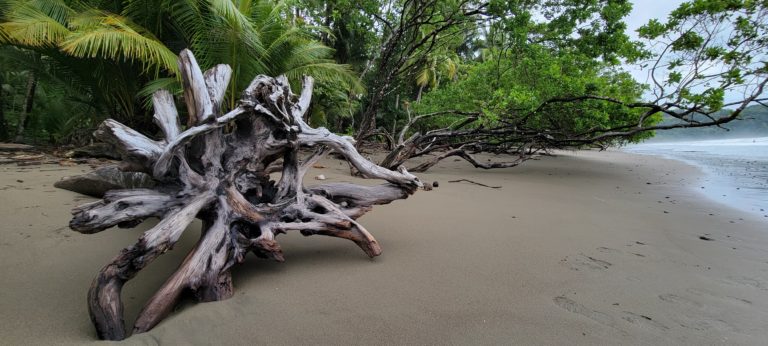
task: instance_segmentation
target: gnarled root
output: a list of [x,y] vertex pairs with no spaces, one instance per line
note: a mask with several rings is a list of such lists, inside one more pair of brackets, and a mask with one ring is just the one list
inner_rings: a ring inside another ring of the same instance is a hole
[[[381,255],[381,247],[369,232],[355,220],[370,210],[372,206],[406,198],[423,184],[403,168],[393,171],[373,164],[360,155],[349,138],[336,135],[323,128],[313,129],[301,120],[310,103],[313,81],[306,76],[300,97],[293,94],[285,77],[257,76],[245,91],[237,107],[225,114],[220,107],[232,70],[224,64],[202,73],[190,51],[180,53],[180,68],[185,88],[184,94],[190,120],[188,129],[182,131],[172,96],[166,90],[154,94],[155,120],[165,136],[163,140],[153,140],[113,120],[106,120],[96,133],[98,137],[117,146],[127,163],[126,169],[152,173],[158,183],[155,188],[111,191],[100,201],[74,208],[70,228],[83,233],[95,233],[113,226],[132,227],[149,217],[159,217],[162,221],[143,234],[135,244],[121,251],[95,278],[88,294],[89,312],[101,339],[119,340],[127,337],[120,294],[123,285],[159,255],[171,249],[189,224],[196,218],[203,219],[202,237],[176,271],[144,306],[133,328],[138,333],[150,330],[171,312],[183,291],[191,290],[199,301],[215,301],[233,296],[230,267],[244,260],[246,254],[253,253],[260,257],[283,261],[284,256],[275,236],[290,231],[298,231],[305,235],[317,234],[352,240],[370,257]],[[337,183],[303,187],[303,178],[313,163],[332,150],[341,154],[365,177],[386,180],[385,184],[371,187]],[[316,148],[306,159],[300,159],[300,148]],[[279,182],[269,179],[273,169],[282,172]]]

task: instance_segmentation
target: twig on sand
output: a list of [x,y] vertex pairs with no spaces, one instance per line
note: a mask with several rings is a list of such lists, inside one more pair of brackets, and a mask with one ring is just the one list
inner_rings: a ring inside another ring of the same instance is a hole
[[462,181],[474,184],[485,187],[489,188],[498,189],[503,187],[501,186],[491,186],[466,179],[460,179],[456,180],[453,180],[448,182],[451,183],[462,182]]

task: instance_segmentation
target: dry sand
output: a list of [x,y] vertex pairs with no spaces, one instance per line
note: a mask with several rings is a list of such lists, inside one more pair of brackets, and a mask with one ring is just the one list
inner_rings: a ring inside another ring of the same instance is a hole
[[[519,168],[485,171],[474,169],[464,162],[447,162],[420,176],[425,181],[440,181],[440,187],[375,209],[361,220],[382,244],[384,255],[370,261],[354,244],[337,239],[291,234],[280,238],[288,262],[282,264],[252,259],[234,270],[236,294],[231,300],[202,304],[186,303],[150,333],[132,336],[123,344],[587,344],[765,344],[768,334],[768,220],[746,214],[704,199],[695,189],[700,176],[696,169],[673,161],[614,152],[576,152],[529,162]],[[131,230],[116,229],[85,236],[66,229],[70,208],[90,199],[51,187],[61,177],[89,170],[88,166],[64,167],[50,165],[33,167],[0,166],[0,185],[2,228],[0,235],[0,344],[84,344],[98,342],[87,313],[85,295],[95,273],[152,222]],[[128,323],[132,323],[142,304],[176,266],[200,232],[190,228],[178,246],[128,283],[123,291]],[[349,180],[345,165],[330,160],[310,174],[324,174],[331,181]],[[492,189],[467,183],[448,183],[463,178],[502,188]]]

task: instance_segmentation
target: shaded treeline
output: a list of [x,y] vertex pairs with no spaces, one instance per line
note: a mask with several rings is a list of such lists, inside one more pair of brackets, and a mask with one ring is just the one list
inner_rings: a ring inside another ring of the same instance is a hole
[[[430,155],[437,159],[457,155],[485,168],[512,166],[546,149],[617,145],[650,137],[656,129],[721,125],[739,118],[744,108],[765,102],[768,2],[739,0],[730,1],[696,0],[684,3],[663,21],[651,21],[639,30],[640,41],[630,41],[624,19],[636,4],[623,0],[487,1],[440,0],[290,1],[201,0],[163,1],[135,0],[119,1],[1,0],[0,53],[2,88],[0,95],[0,138],[62,143],[88,141],[91,128],[108,116],[140,129],[153,130],[147,99],[152,92],[163,87],[178,95],[176,53],[187,47],[193,50],[204,70],[220,62],[233,66],[234,76],[227,95],[227,107],[233,108],[237,95],[255,74],[286,75],[295,83],[302,74],[312,74],[318,81],[308,119],[311,124],[354,136],[359,142],[385,142],[391,153],[381,164],[393,168],[415,157]],[[516,155],[508,161],[490,166],[473,161],[471,153],[483,151]],[[622,68],[630,64],[644,66],[648,79],[639,82]],[[660,122],[663,116],[678,120],[675,124]],[[430,168],[432,159],[419,169]]]

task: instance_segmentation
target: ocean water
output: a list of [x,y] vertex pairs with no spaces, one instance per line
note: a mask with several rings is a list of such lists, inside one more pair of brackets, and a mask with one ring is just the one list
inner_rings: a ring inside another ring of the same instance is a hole
[[700,167],[707,176],[700,190],[708,197],[720,203],[764,217],[768,217],[768,136],[757,138],[747,138],[716,140],[655,143],[646,143],[624,147],[624,151],[634,153],[656,155],[678,160]]

